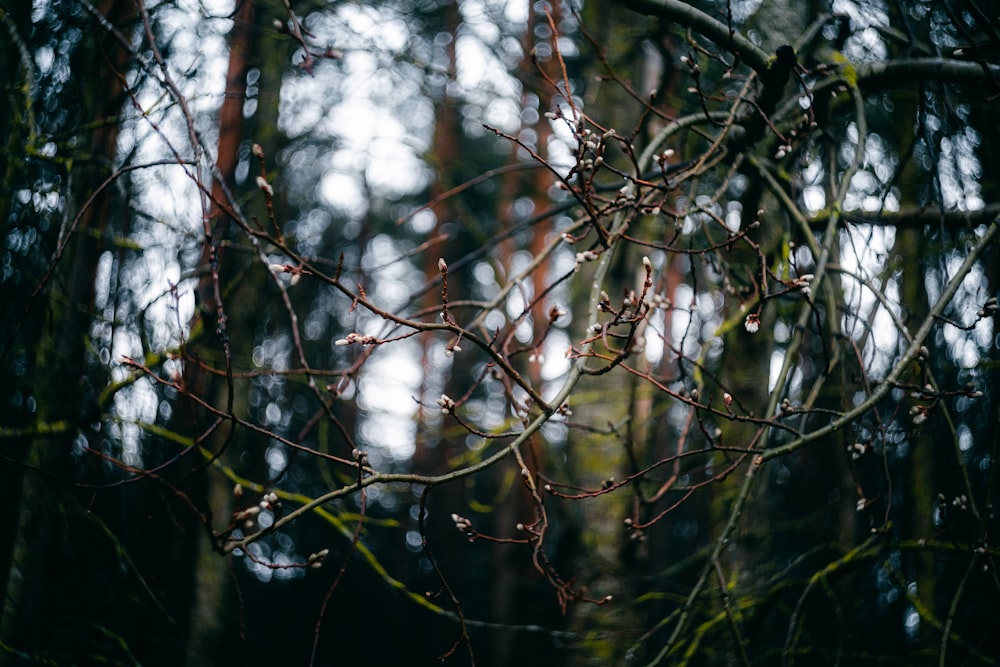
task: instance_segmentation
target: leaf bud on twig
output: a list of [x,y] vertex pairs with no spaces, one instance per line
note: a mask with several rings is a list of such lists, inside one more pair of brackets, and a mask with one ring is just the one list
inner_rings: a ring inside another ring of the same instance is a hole
[[273,196],[274,192],[272,186],[268,183],[264,177],[258,176],[256,180],[257,187],[264,192],[269,196]]
[[310,568],[315,569],[320,569],[324,560],[329,553],[328,549],[325,548],[320,551],[310,554],[307,559],[307,562]]
[[455,405],[454,400],[450,398],[447,394],[441,394],[440,398],[435,402],[440,406],[442,414],[450,414],[454,411]]
[[456,528],[463,533],[470,534],[474,532],[471,521],[463,516],[454,513],[451,514],[451,518]]

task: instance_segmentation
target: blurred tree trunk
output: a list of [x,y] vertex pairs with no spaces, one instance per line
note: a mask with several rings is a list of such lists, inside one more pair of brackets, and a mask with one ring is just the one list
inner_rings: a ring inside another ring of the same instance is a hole
[[[435,244],[423,254],[421,272],[432,286],[421,297],[419,306],[423,312],[438,313],[442,307],[442,276],[439,259],[450,265],[447,288],[449,302],[472,298],[472,275],[467,266],[458,269],[454,267],[476,249],[483,232],[477,210],[467,206],[461,195],[445,196],[449,191],[463,183],[474,158],[464,151],[457,49],[463,22],[458,0],[446,0],[421,16],[433,33],[427,36],[443,53],[436,54],[448,78],[430,91],[434,122],[428,161],[435,172],[427,194],[435,222],[427,238],[448,238],[444,245]],[[467,434],[437,408],[436,402],[442,392],[456,399],[464,394],[470,379],[459,362],[478,352],[459,342],[460,350],[444,352],[450,361],[441,363],[442,344],[450,346],[454,341],[452,334],[421,337],[422,395],[417,416],[424,428],[417,437],[410,465],[413,471],[422,474],[443,474],[451,468],[451,461],[464,456]],[[481,516],[468,512],[478,495],[475,485],[450,483],[433,489],[426,498],[424,532],[427,547],[462,605],[462,613],[469,617],[487,617],[493,600],[491,582],[495,576],[490,568],[462,567],[458,562],[468,543],[449,518],[453,514],[468,516],[480,530],[485,528]],[[492,665],[492,652],[484,642],[473,640],[471,649],[478,664]],[[464,665],[469,648],[462,645],[453,658]],[[442,583],[434,574],[426,579],[426,585],[440,589]],[[457,611],[445,595],[439,602],[451,612]],[[464,312],[460,310],[450,314],[465,325]],[[411,529],[417,529],[417,522],[411,511]],[[444,653],[448,647],[442,645],[433,649]]]
[[[945,488],[940,482],[940,472],[951,468],[948,453],[952,451],[951,437],[942,426],[938,438],[930,426],[921,427],[915,423],[902,425],[910,430],[907,463],[902,482],[909,487],[906,492],[910,500],[908,507],[899,513],[901,525],[897,527],[903,537],[917,539],[929,539],[936,529],[933,524],[935,499],[938,489]],[[894,265],[900,268],[900,305],[906,321],[912,330],[925,317],[929,307],[925,285],[927,269],[933,270],[922,259],[930,255],[926,234],[921,229],[911,228],[897,231],[894,253]],[[935,554],[926,551],[912,553],[913,562],[905,576],[916,585],[915,595],[940,617],[946,614],[946,607],[936,604],[935,593],[938,574],[935,565]],[[902,380],[917,386],[925,386],[927,379],[918,363]],[[933,645],[938,632],[922,623],[928,645]],[[942,346],[934,351],[934,357],[947,355],[946,348]],[[910,415],[900,414],[898,419],[910,421]],[[930,368],[934,366],[933,358],[929,362]],[[893,498],[887,498],[885,502],[892,503]]]
[[[244,106],[246,102],[247,78],[254,38],[256,0],[239,0],[228,40],[229,56],[225,93],[219,115],[218,143],[216,155],[217,176],[213,181],[211,206],[206,224],[212,227],[211,238],[206,234],[199,264],[198,300],[203,334],[188,345],[187,352],[194,359],[213,358],[217,366],[220,361],[217,341],[222,343],[226,364],[234,346],[253,344],[254,323],[238,316],[248,311],[238,303],[238,295],[252,302],[255,296],[232,288],[231,282],[243,273],[231,265],[231,255],[224,248],[234,225],[227,207],[219,204],[229,202],[223,187],[231,193],[236,193],[236,172],[241,144],[244,140]],[[191,632],[186,664],[193,666],[217,664],[229,652],[223,630],[232,626],[231,581],[226,562],[203,529],[194,532],[196,555],[194,565],[196,579],[191,611]],[[227,395],[232,389],[225,380],[206,372],[196,363],[186,363],[185,383],[195,396],[210,398],[214,406],[228,406],[236,414],[243,414],[244,396]],[[229,521],[226,512],[232,501],[231,484],[220,475],[212,473],[192,476],[202,486],[210,529],[220,528]],[[224,450],[232,444],[235,424],[224,424],[202,444],[215,456],[224,456]],[[196,419],[200,427],[195,434],[214,420],[206,415]],[[227,314],[225,321],[219,322],[222,308],[236,311]],[[205,463],[195,456],[193,473]],[[222,294],[233,294],[231,300],[220,303]]]
[[[522,55],[514,76],[522,85],[520,104],[521,118],[518,134],[542,156],[547,157],[552,130],[545,113],[558,105],[565,106],[565,101],[543,78],[556,82],[563,88],[563,77],[558,62],[557,39],[540,4],[531,2],[521,42]],[[522,544],[497,544],[491,551],[491,588],[493,621],[512,624],[528,622],[557,627],[561,620],[556,614],[555,593],[532,567],[528,547]],[[516,169],[502,177],[498,202],[498,232],[503,233],[551,207],[550,189],[554,180],[550,172],[533,164],[531,169]],[[536,502],[522,481],[517,461],[511,460],[491,471],[495,488],[504,488],[504,477],[515,480],[490,519],[494,535],[509,535],[519,522],[529,526],[539,518]],[[533,257],[541,256],[552,232],[552,219],[547,219],[498,244],[497,263],[508,280],[519,270],[516,259],[518,250],[527,249]],[[511,360],[535,388],[542,389],[543,338],[549,319],[545,299],[541,299],[530,310],[532,337],[528,345],[535,346],[535,355],[522,354]],[[545,655],[546,644],[533,637],[517,638],[516,632],[498,632],[490,665],[508,665],[515,655]],[[555,550],[549,555],[570,565],[574,541],[565,537],[575,534],[572,518],[551,505],[547,509],[552,528],[548,538]],[[551,452],[540,431],[521,447],[521,453],[531,475],[545,474]],[[545,262],[534,271],[523,293],[528,301],[539,298],[550,281],[549,263]],[[525,165],[524,149],[511,142],[507,166]],[[562,18],[561,3],[555,2],[548,8],[553,21],[558,25]],[[511,351],[522,346],[518,340],[511,340]]]
[[[198,307],[190,330],[195,333],[187,345],[184,383],[189,395],[208,399],[210,404],[234,416],[248,416],[248,383],[232,383],[227,377],[230,358],[249,359],[265,322],[277,314],[261,308],[262,294],[269,290],[268,277],[260,268],[252,248],[235,249],[243,235],[238,228],[227,192],[236,197],[246,219],[269,225],[259,189],[252,187],[261,165],[250,149],[253,143],[261,145],[267,166],[273,164],[283,141],[277,127],[277,110],[282,76],[289,53],[285,40],[277,41],[271,21],[287,11],[278,2],[265,0],[240,0],[228,38],[229,56],[225,94],[219,111],[216,162],[218,180],[213,181],[201,258],[198,264]],[[225,661],[239,640],[235,630],[244,623],[236,617],[242,613],[233,586],[232,559],[223,556],[210,533],[226,528],[233,505],[233,483],[214,470],[199,472],[210,462],[193,451],[186,464],[171,472],[186,483],[183,489],[205,513],[209,526],[191,524],[185,539],[190,540],[195,581],[190,611],[190,638],[187,654],[187,665],[212,665]],[[257,472],[253,479],[267,480],[266,441],[242,430],[226,419],[212,430],[216,418],[185,397],[175,415],[178,430],[198,439],[205,452],[229,466],[243,458],[250,465],[243,470]],[[249,72],[258,69],[256,106],[252,114],[246,111]],[[247,163],[249,176],[241,187],[236,175],[241,160]],[[276,211],[283,213],[281,191],[275,191]],[[202,363],[224,374],[208,372]]]
[[[108,379],[96,364],[88,342],[94,320],[95,278],[107,231],[122,232],[126,216],[113,188],[104,189],[86,203],[110,174],[116,155],[120,116],[126,97],[118,73],[128,71],[130,54],[94,20],[88,20],[84,39],[71,53],[69,67],[77,86],[67,89],[67,108],[80,109],[68,133],[78,133],[85,152],[73,162],[71,197],[65,219],[77,218],[76,227],[44,290],[37,294],[21,326],[25,357],[29,360],[26,378],[33,387],[32,401],[38,406],[34,424],[51,427],[51,433],[38,433],[26,441],[25,468],[5,470],[4,476],[23,472],[22,484],[12,480],[3,491],[20,489],[20,498],[7,506],[16,508],[16,536],[7,576],[0,636],[6,645],[40,658],[48,652],[56,653],[77,642],[90,647],[100,646],[106,637],[131,623],[129,606],[97,612],[108,600],[98,583],[107,564],[102,560],[119,547],[112,538],[111,545],[100,514],[90,515],[87,506],[94,498],[72,492],[72,482],[96,459],[78,457],[81,441],[102,452],[106,446],[98,443],[100,412],[96,396]],[[131,33],[135,16],[134,4],[127,0],[104,0],[95,8],[125,36]],[[4,159],[6,184],[15,179],[24,152],[16,149]],[[16,72],[18,53],[5,49],[5,72]],[[27,29],[21,12],[7,15],[13,28]],[[4,112],[8,119],[24,111],[23,98]],[[136,654],[164,637],[135,641]],[[86,627],[97,633],[85,638],[77,634]],[[9,201],[5,196],[4,213],[10,216]],[[78,17],[67,17],[67,31]],[[24,72],[7,80],[21,82]]]
[[[30,4],[23,2],[2,2],[0,6],[0,19],[7,36],[0,48],[0,80],[4,88],[0,91],[0,127],[8,128],[0,153],[0,216],[5,234],[13,228],[12,205],[19,183],[27,178],[27,170],[22,158],[26,143],[31,140],[28,122],[31,102],[28,89],[30,73],[22,61],[21,47],[25,46],[31,32]],[[25,369],[18,370],[18,358],[32,358],[31,342],[39,339],[43,316],[40,306],[26,319],[24,313],[32,289],[30,278],[23,273],[12,277],[2,285],[2,303],[0,315],[6,323],[21,322],[19,336],[5,332],[0,342],[0,396],[20,408],[16,416],[7,412],[7,427],[25,429],[35,420],[27,405],[31,394],[30,379]],[[30,438],[26,435],[11,441],[4,441],[4,454],[17,465],[0,465],[0,507],[15,508],[20,504],[24,471],[21,466],[30,448]],[[8,578],[12,573],[11,560],[16,542],[18,521],[0,521],[0,591],[7,591]]]
[[[756,619],[741,611],[744,601],[755,605],[767,598],[762,583],[777,575],[782,553],[796,538],[798,527],[823,515],[828,499],[815,497],[814,490],[829,488],[817,478],[838,469],[836,464],[827,465],[839,455],[833,441],[820,443],[792,454],[798,468],[782,460],[750,472],[753,461],[747,457],[735,473],[711,487],[710,545],[719,540],[750,473],[756,477],[741,514],[747,518],[739,524],[715,571],[707,570],[711,588],[724,595],[723,604],[733,609],[732,627],[721,634],[731,655],[753,656],[753,640],[767,642],[762,625],[772,608],[751,606]],[[772,391],[801,405],[809,388],[827,370],[821,362],[815,365],[815,375],[794,380],[790,375],[780,387],[770,388],[774,373],[772,365],[776,353],[788,355],[790,345],[775,342],[776,323],[781,319],[790,331],[804,304],[798,301],[790,310],[778,302],[762,300],[775,287],[761,276],[757,251],[744,243],[722,253],[722,260],[732,267],[750,267],[744,277],[753,283],[739,288],[728,300],[727,317],[740,317],[742,307],[748,315],[760,308],[759,330],[751,333],[741,320],[723,336],[723,351],[717,366],[719,384],[705,382],[698,398],[725,413],[726,392],[731,398],[733,412],[765,418]],[[744,229],[753,219],[754,211],[763,211],[760,226],[747,235],[758,247],[768,270],[788,271],[788,257],[782,258],[791,236],[792,218],[747,161],[741,171],[750,176],[748,189],[740,196]],[[778,46],[795,42],[808,25],[812,6],[793,2],[771,2],[761,4],[742,30],[756,29],[766,38],[764,46],[772,55]],[[718,429],[717,444],[739,448],[771,446],[777,433],[760,426],[712,417],[710,423]],[[830,357],[821,350],[829,342],[806,337],[796,355]],[[715,474],[734,463],[738,454],[722,451],[715,456],[713,470]],[[700,613],[710,616],[718,611],[713,593],[702,597]],[[764,136],[758,155],[775,143],[773,136]],[[826,313],[838,330],[838,313]],[[799,478],[791,478],[788,470],[802,468]],[[753,632],[748,632],[747,623],[753,620],[758,624]],[[836,289],[828,274],[827,288]],[[793,389],[794,382],[801,382],[801,387]],[[802,367],[797,359],[793,368]]]
[[[582,95],[588,116],[624,137],[633,137],[638,152],[667,122],[662,117],[643,110],[645,101],[668,119],[684,111],[679,93],[687,83],[675,67],[682,53],[670,22],[657,20],[638,22],[616,2],[584,3],[582,24],[597,45],[583,45]],[[588,488],[598,488],[608,479],[620,480],[676,453],[680,433],[667,414],[667,402],[660,399],[650,383],[631,373],[611,373],[584,380],[570,402],[575,414],[585,414],[600,428],[614,430],[610,437],[571,438],[566,449],[572,472],[567,477],[586,481]],[[649,590],[650,580],[664,578],[664,572],[690,555],[694,547],[678,530],[707,510],[701,496],[694,497],[666,517],[659,528],[644,532],[627,529],[623,521],[647,522],[673,502],[672,497],[650,502],[656,484],[645,483],[627,493],[617,493],[600,498],[606,509],[586,516],[586,538],[578,563],[593,570],[596,580],[591,593],[612,595],[614,600],[632,600]],[[610,630],[601,638],[590,638],[586,646],[596,655],[622,655],[631,644],[630,630],[638,625],[651,625],[661,618],[667,608],[654,596],[641,607],[579,605],[574,626],[583,630],[596,626]],[[640,291],[645,275],[642,260],[644,255],[656,256],[649,248],[617,243],[605,287],[615,309],[629,290]],[[663,333],[659,363],[649,363],[643,343],[625,361],[632,367],[669,383],[678,378],[672,333],[672,311],[654,309],[648,315],[648,328]],[[687,258],[666,252],[662,266],[654,274],[652,292],[672,298],[685,277]],[[667,242],[674,226],[667,216],[641,216],[632,221],[629,233],[661,243]],[[608,163],[621,161],[621,145],[612,140],[607,147]],[[613,81],[609,67],[640,99]],[[577,329],[573,343],[588,337],[589,331]],[[600,181],[607,185],[619,179],[607,172]],[[594,304],[577,304],[572,311],[585,312]],[[669,475],[652,474],[648,478],[661,482]],[[589,290],[581,289],[577,298],[589,299]],[[605,664],[599,658],[586,664]]]
[[[442,35],[446,35],[445,52],[448,80],[442,87],[434,101],[434,125],[429,159],[435,170],[435,176],[429,189],[429,201],[436,202],[431,208],[435,221],[428,238],[434,238],[448,233],[452,242],[437,252],[431,251],[424,254],[422,272],[429,282],[440,277],[438,259],[453,260],[462,255],[462,248],[454,243],[460,232],[453,200],[436,201],[458,183],[457,166],[460,160],[458,141],[461,130],[454,97],[449,91],[449,84],[457,72],[456,47],[461,19],[456,2],[448,2],[441,6]],[[439,434],[428,428],[428,434],[417,440],[412,462],[415,470],[422,472],[439,472],[446,469],[447,447]],[[442,371],[434,362],[433,346],[439,345],[440,341],[425,337],[423,344],[422,361],[423,377],[436,379],[435,386],[448,386],[447,371]],[[435,309],[441,307],[441,293],[439,288],[431,288],[424,293],[421,305],[423,309]],[[434,406],[438,397],[424,390],[418,417],[422,422],[427,419],[423,406]],[[449,287],[449,298],[454,299],[459,292],[454,279]]]

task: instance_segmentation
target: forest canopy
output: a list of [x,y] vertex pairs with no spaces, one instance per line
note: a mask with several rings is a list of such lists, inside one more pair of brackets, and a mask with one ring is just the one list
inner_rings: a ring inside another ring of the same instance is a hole
[[995,665],[1000,661],[998,547],[1000,424],[1000,20],[984,0],[597,0],[593,1],[395,0],[374,3],[304,0],[0,0],[2,262],[0,266],[0,500],[13,518],[0,527],[0,664],[83,664],[842,665]]

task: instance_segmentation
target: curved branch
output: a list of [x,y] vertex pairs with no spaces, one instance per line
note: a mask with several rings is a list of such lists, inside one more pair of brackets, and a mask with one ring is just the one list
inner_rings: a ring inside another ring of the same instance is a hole
[[970,84],[979,84],[1000,79],[1000,65],[963,61],[941,58],[902,58],[881,62],[860,64],[856,66],[858,86],[864,90],[880,85],[898,85],[916,81],[935,80],[951,83]]
[[684,27],[693,28],[729,52],[737,55],[762,77],[768,74],[772,57],[741,34],[733,30],[729,26],[688,4],[677,0],[618,0],[620,4],[636,12],[669,20]]

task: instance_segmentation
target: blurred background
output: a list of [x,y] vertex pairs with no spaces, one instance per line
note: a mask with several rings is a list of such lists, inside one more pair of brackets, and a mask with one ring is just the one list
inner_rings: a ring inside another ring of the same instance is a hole
[[988,665],[1000,662],[997,632],[998,366],[1000,27],[994,6],[978,0],[611,2],[180,0],[0,0],[2,230],[0,372],[0,574],[0,664],[521,664],[864,665]]

